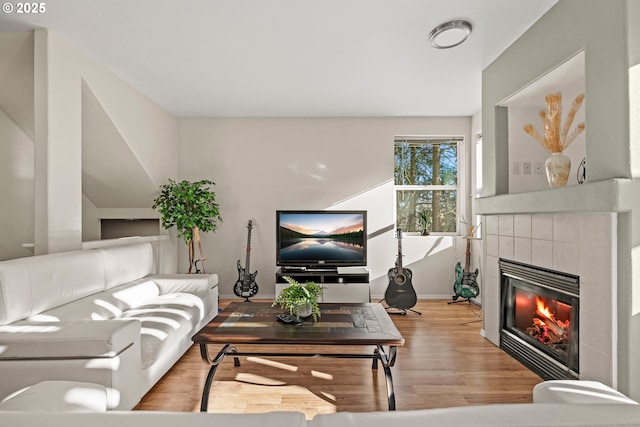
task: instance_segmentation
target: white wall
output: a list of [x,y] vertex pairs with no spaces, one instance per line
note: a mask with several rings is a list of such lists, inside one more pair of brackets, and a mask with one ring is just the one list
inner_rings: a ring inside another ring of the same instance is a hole
[[[216,183],[215,189],[224,221],[216,232],[202,235],[208,271],[216,271],[220,276],[220,292],[223,297],[235,297],[232,288],[237,279],[236,260],[244,264],[247,220],[253,219],[251,262],[251,270],[259,272],[256,280],[260,288],[258,297],[273,297],[275,280],[275,211],[279,209],[318,209],[339,208],[364,209],[368,210],[369,234],[376,235],[369,242],[369,264],[374,298],[383,295],[387,284],[386,272],[395,262],[397,243],[394,236],[393,145],[395,135],[463,135],[468,142],[471,123],[470,118],[267,118],[261,119],[180,119],[179,178],[191,180],[210,179]],[[451,296],[454,264],[464,251],[453,237],[431,236],[427,237],[404,237],[405,267],[412,268],[414,275],[414,287],[419,296]],[[186,251],[181,243],[178,271],[187,271]]]
[[32,140],[34,139],[34,77],[33,73],[34,61],[34,36],[32,32],[18,32],[14,33],[0,33],[0,74],[1,81],[0,90],[0,107],[13,122]]
[[627,352],[629,358],[624,361],[630,365],[629,381],[626,385],[630,393],[636,400],[640,398],[640,369],[637,362],[640,352],[640,202],[637,196],[640,185],[638,181],[640,174],[640,3],[635,1],[627,1],[627,41],[629,60],[629,86],[628,91],[630,109],[629,113],[630,129],[629,135],[631,158],[631,170],[636,188],[630,198],[634,205],[631,217],[633,233],[628,233],[631,247],[631,267],[630,278],[624,275],[625,279],[630,280],[632,284],[627,294],[621,295],[620,300],[625,304],[629,304],[628,312],[629,320],[628,336],[633,337],[623,350]]
[[0,197],[2,205],[0,209],[0,260],[22,257],[32,255],[31,251],[24,248],[22,244],[33,242],[34,204],[34,143],[0,110]]
[[0,63],[0,78],[3,83],[0,86],[0,198],[2,205],[0,209],[0,260],[28,256],[33,253],[21,245],[25,243],[32,243],[34,238],[33,232],[34,216],[34,144],[32,138],[34,132],[33,127],[33,33],[0,33],[0,57],[4,58]]

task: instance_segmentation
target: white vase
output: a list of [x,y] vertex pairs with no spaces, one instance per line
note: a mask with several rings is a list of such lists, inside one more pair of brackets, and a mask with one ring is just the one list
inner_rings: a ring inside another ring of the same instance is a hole
[[561,152],[557,153],[553,153],[546,161],[545,164],[548,182],[551,188],[555,188],[565,186],[567,183],[571,166],[571,160]]

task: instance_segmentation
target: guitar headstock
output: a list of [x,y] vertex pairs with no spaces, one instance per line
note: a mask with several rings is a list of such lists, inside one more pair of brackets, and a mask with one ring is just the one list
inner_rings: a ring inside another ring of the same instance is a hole
[[396,237],[397,239],[401,239],[402,237],[402,230],[401,228],[397,228],[396,233]]
[[481,225],[481,223],[473,224],[468,222],[464,220],[464,216],[463,218],[460,222],[465,226],[467,231],[467,235],[463,237],[466,239],[471,239],[475,238],[475,234],[476,234]]
[[247,228],[250,230],[253,228],[252,222],[254,222],[250,219],[248,222]]
[[470,225],[469,228],[468,236],[466,237],[472,238],[474,237],[475,229],[476,231],[476,226],[474,225]]

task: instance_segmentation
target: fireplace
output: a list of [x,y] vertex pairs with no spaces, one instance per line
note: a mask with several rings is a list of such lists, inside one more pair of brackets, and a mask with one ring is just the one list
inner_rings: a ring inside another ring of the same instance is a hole
[[500,258],[498,263],[500,268],[501,282],[501,318],[500,347],[545,380],[556,379],[579,379],[579,276],[568,274]]

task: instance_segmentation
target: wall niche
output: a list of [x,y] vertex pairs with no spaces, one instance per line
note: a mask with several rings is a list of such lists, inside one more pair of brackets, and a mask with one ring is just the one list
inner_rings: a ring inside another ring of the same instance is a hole
[[[523,130],[524,125],[531,123],[540,134],[544,133],[543,123],[539,115],[540,110],[546,111],[545,98],[548,94],[558,92],[562,94],[562,105],[561,124],[564,125],[572,103],[576,96],[585,92],[585,52],[581,51],[525,86],[498,104],[507,114],[507,119],[502,126],[507,129],[495,129],[508,135],[508,154],[509,176],[508,194],[521,193],[549,189],[544,162],[551,155],[539,142]],[[586,182],[586,134],[589,125],[585,122],[586,128],[563,153],[571,159],[571,168],[567,186],[582,184]],[[585,120],[585,113],[588,101],[587,93],[584,102],[575,116],[571,129]]]
[[160,223],[159,219],[101,219],[101,240],[123,238],[123,237],[146,236],[154,236],[160,234]]

